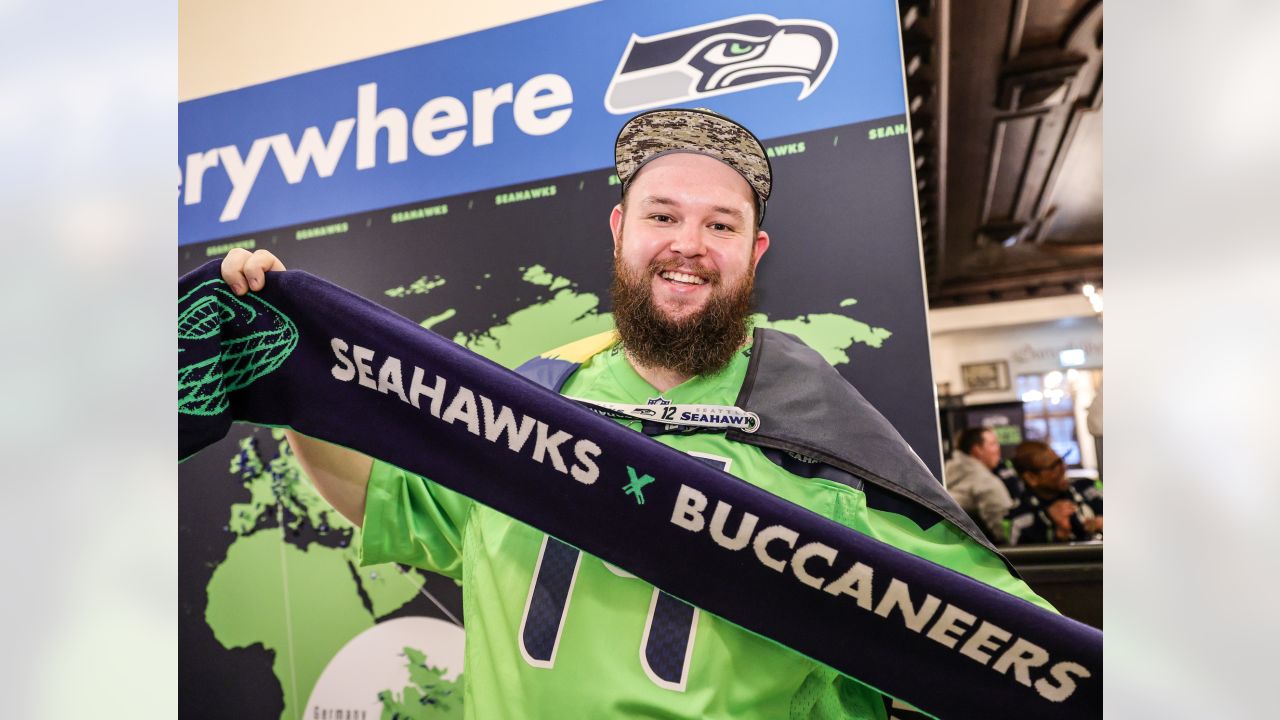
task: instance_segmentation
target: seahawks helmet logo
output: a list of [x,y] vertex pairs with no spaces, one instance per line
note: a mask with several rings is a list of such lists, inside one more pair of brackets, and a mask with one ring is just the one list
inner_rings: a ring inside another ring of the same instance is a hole
[[821,84],[836,55],[837,35],[827,23],[806,19],[779,20],[769,15],[751,14],[647,37],[632,35],[606,93],[605,106],[611,113],[620,114],[773,84],[796,82],[802,86],[798,99],[803,100]]

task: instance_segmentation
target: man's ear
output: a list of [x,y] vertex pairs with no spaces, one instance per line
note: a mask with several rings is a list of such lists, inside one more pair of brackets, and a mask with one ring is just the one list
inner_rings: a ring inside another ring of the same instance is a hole
[[763,230],[758,230],[754,241],[755,245],[753,251],[753,268],[757,267],[760,260],[770,245],[770,238],[767,232]]
[[614,206],[611,212],[609,221],[614,243],[614,252],[615,258],[620,252],[621,248],[622,234],[623,205],[619,204]]

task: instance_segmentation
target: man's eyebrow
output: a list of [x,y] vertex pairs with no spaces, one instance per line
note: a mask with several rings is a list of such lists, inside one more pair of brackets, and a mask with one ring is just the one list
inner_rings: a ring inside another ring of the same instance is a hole
[[673,199],[660,196],[646,196],[641,200],[641,204],[648,205],[660,205],[674,207],[679,207],[679,203]]
[[[646,196],[641,201],[641,205],[656,205],[677,208],[681,207],[680,203],[673,199],[661,196]],[[739,210],[723,206],[712,206],[711,212],[727,215],[741,223],[745,221],[745,215]]]
[[716,206],[711,209],[715,212],[727,215],[739,222],[745,222],[745,215],[739,210],[720,206]]

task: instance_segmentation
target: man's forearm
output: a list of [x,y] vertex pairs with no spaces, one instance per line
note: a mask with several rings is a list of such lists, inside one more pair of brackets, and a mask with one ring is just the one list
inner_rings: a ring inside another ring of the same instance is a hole
[[372,465],[372,458],[353,450],[303,435],[287,428],[285,434],[296,457],[322,497],[357,527],[362,525],[367,485]]

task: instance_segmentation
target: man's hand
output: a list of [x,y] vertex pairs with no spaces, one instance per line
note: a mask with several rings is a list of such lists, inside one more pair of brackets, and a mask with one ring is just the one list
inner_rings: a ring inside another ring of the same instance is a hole
[[1095,516],[1085,519],[1084,524],[1087,531],[1093,534],[1103,533],[1103,516]]
[[223,260],[221,266],[222,279],[230,286],[233,293],[238,296],[243,295],[250,290],[257,291],[264,287],[266,279],[266,272],[281,271],[286,269],[279,259],[267,250],[261,249],[251,252],[242,248],[237,248],[230,251]]
[[1054,525],[1055,537],[1060,541],[1072,540],[1074,534],[1071,527],[1070,519],[1076,513],[1077,507],[1073,501],[1064,499],[1056,501],[1048,508],[1047,512]]

